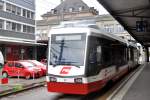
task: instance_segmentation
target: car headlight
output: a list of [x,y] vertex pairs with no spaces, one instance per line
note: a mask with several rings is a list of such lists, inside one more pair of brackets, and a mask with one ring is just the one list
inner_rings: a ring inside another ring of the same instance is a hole
[[82,83],[82,78],[75,78],[74,81],[76,83]]
[[57,82],[57,79],[54,77],[50,77],[49,80],[50,78],[50,82]]

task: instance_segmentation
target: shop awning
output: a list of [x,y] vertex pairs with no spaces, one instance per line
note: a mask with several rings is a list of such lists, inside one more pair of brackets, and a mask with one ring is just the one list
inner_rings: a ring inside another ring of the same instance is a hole
[[47,44],[42,43],[38,43],[34,40],[27,40],[23,39],[25,40],[21,39],[9,38],[9,39],[4,37],[0,37],[0,44],[6,44],[10,45],[8,44],[13,45],[17,45],[30,46],[46,46]]

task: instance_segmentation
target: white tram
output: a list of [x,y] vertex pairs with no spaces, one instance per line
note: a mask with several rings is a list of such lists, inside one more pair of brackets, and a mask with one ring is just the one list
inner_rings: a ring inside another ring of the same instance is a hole
[[47,82],[47,88],[49,92],[57,92],[73,94],[87,94],[91,92],[96,91],[100,89],[106,85],[107,83],[112,82],[116,80],[123,75],[128,72],[129,69],[138,64],[138,51],[135,45],[132,44],[112,34],[104,33],[99,30],[93,23],[85,23],[86,21],[77,21],[73,22],[69,22],[63,23],[59,26],[52,28],[49,34],[49,44],[48,63],[47,74],[46,78]]

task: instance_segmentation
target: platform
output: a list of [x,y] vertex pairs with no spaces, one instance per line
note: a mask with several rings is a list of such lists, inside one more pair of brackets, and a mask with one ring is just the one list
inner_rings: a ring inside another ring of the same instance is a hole
[[124,95],[122,100],[150,100],[150,63],[145,63],[142,70],[136,79],[128,90],[126,94]]

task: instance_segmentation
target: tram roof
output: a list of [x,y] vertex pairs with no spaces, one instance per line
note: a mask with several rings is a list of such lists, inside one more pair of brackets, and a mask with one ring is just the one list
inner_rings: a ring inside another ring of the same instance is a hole
[[[131,46],[135,46],[134,45],[133,43],[129,43],[127,40],[123,39],[122,38],[115,35],[111,33],[108,33],[101,31],[101,29],[97,27],[97,26],[94,20],[90,20],[86,21],[88,20],[85,20],[81,21],[69,21],[63,22],[59,25],[54,27],[53,26],[49,34],[49,38],[51,33],[53,34],[61,32],[65,33],[68,32],[66,33],[72,32],[77,33],[86,33],[84,32],[90,33],[89,35],[101,36],[114,41],[118,41]],[[69,29],[69,32],[67,30]]]
[[[101,32],[101,31],[96,29],[90,28],[91,32],[91,36],[93,34],[93,35],[100,36],[104,37],[108,39],[121,42],[125,44],[129,45],[128,42],[129,41],[121,38],[122,37],[117,36],[112,33]],[[92,32],[93,32],[94,33],[92,33]]]

